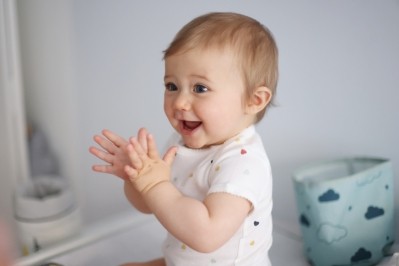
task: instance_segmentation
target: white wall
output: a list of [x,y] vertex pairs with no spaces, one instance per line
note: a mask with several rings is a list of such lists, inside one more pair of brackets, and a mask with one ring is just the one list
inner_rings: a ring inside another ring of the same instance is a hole
[[[78,179],[84,198],[84,207],[88,222],[95,221],[118,211],[130,209],[123,197],[121,182],[114,177],[91,173],[90,166],[97,161],[86,150],[93,144],[92,136],[104,128],[109,128],[127,137],[135,133],[139,127],[146,126],[154,133],[161,147],[171,129],[162,111],[163,79],[162,53],[180,27],[194,17],[209,11],[235,11],[254,17],[270,28],[276,38],[280,51],[280,81],[276,99],[279,106],[271,109],[265,119],[258,127],[264,139],[274,170],[274,215],[297,223],[297,217],[291,181],[291,173],[302,164],[315,160],[356,155],[382,156],[392,159],[395,171],[399,171],[399,151],[397,137],[399,133],[398,102],[399,66],[399,2],[395,0],[374,1],[370,0],[338,1],[243,1],[149,1],[63,0],[70,9],[72,24],[64,47],[58,42],[65,49],[73,44],[73,62],[66,61],[73,70],[75,95],[70,95],[73,108],[65,106],[66,110],[76,112],[76,127],[78,138],[73,160],[78,164]],[[57,56],[56,48],[40,52],[37,56]],[[43,15],[54,11],[48,8],[35,11]],[[60,18],[53,16],[46,23],[57,24]],[[73,145],[74,138],[66,138],[64,143]],[[52,86],[53,90],[62,93],[63,87]],[[42,70],[57,74],[56,68]],[[65,58],[58,67],[64,68]],[[398,183],[395,195],[399,195]],[[32,16],[31,10],[24,15]]]

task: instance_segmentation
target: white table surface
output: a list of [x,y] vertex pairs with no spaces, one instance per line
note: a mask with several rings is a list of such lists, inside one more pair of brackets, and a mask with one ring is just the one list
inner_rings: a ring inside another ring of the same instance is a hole
[[[67,266],[86,266],[90,265],[103,266],[114,266],[131,261],[144,261],[161,256],[161,245],[165,236],[165,231],[152,216],[133,216],[129,214],[114,219],[96,227],[91,227],[86,230],[78,237],[67,241],[55,247],[53,247],[18,261],[16,266],[22,266],[39,265],[44,261],[57,263]],[[299,232],[299,228],[295,221],[281,221],[274,219],[273,244],[269,254],[273,266],[309,266],[304,257],[302,251],[302,244]],[[389,257],[384,262],[378,265],[396,265],[394,264],[387,264]]]

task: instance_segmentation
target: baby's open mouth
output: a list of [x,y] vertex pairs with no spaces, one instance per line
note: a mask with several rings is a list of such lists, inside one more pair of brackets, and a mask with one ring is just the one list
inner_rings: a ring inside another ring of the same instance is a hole
[[183,121],[183,127],[185,130],[189,130],[192,131],[199,127],[202,123],[203,122],[197,121]]

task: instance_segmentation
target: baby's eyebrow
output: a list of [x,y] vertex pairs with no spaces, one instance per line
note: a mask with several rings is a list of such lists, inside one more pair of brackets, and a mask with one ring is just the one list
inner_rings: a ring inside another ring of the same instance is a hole
[[[203,75],[196,74],[192,74],[188,77],[193,78],[201,79],[203,80],[210,81],[210,80],[207,76]],[[171,79],[175,76],[171,75],[165,75],[164,77],[164,81],[170,79]]]
[[206,76],[197,74],[193,74],[189,76],[192,77],[201,79],[209,81],[209,78]]

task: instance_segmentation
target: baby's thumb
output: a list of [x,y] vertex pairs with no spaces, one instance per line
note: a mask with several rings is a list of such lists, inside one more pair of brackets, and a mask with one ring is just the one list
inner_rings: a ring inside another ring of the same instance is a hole
[[173,146],[169,148],[165,154],[163,158],[163,159],[167,164],[168,165],[170,166],[173,162],[177,152],[177,147],[175,146]]

